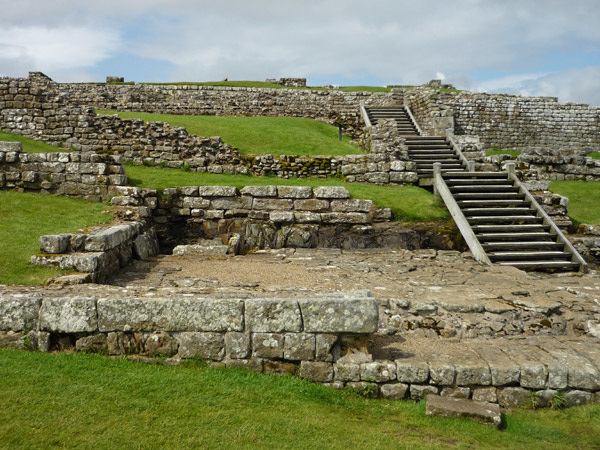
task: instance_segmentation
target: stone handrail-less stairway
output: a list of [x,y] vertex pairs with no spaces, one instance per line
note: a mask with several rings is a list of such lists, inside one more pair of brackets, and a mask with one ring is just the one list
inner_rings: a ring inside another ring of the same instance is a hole
[[508,265],[527,270],[586,271],[587,264],[556,225],[515,176],[514,165],[508,165],[508,172],[473,172],[469,163],[445,136],[421,136],[419,128],[409,111],[404,107],[383,108],[365,108],[364,114],[374,126],[379,119],[393,119],[397,120],[399,135],[405,139],[410,158],[416,163],[420,185],[433,185],[437,196],[442,198],[474,256],[479,261],[488,264]]

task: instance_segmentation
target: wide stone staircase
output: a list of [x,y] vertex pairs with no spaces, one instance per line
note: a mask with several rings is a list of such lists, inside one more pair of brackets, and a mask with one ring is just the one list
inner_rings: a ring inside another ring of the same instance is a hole
[[476,259],[484,263],[513,266],[525,270],[586,271],[586,263],[548,215],[520,182],[513,172],[469,172],[469,162],[447,138],[442,136],[421,136],[419,127],[408,110],[400,107],[365,107],[364,112],[373,126],[381,119],[396,119],[399,133],[405,140],[409,156],[416,164],[420,185],[433,185],[437,195],[442,198]]
[[585,270],[585,263],[563,234],[526,189],[507,172],[468,172],[441,172],[441,178],[435,186],[439,189],[439,182],[443,181],[452,198],[444,200],[456,222],[465,221],[472,231],[470,238],[477,242],[466,242],[471,246],[480,247],[490,263],[511,266],[526,270],[549,270],[572,271]]

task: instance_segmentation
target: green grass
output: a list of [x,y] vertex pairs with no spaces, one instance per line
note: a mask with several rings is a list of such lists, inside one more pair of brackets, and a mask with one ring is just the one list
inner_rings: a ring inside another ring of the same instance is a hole
[[391,207],[396,220],[411,221],[436,221],[447,220],[449,216],[445,208],[438,204],[431,193],[421,188],[412,185],[398,186],[380,186],[358,183],[346,183],[337,178],[294,178],[286,179],[275,177],[258,177],[238,175],[222,175],[218,174],[186,172],[182,170],[131,165],[127,164],[126,171],[130,184],[146,188],[163,189],[171,187],[198,185],[222,185],[235,186],[239,188],[249,185],[305,185],[314,187],[321,186],[345,186],[354,198],[372,199],[378,207]]
[[593,158],[593,159],[600,160],[600,152],[593,152],[586,155],[587,156]]
[[68,150],[57,147],[16,134],[0,131],[0,141],[21,142],[24,152],[33,153],[60,152],[67,152]]
[[3,448],[92,448],[96,449],[147,448],[228,448],[335,449],[360,448],[378,449],[397,448],[544,448],[551,449],[600,447],[600,406],[585,406],[562,411],[518,411],[506,417],[507,429],[502,431],[464,419],[427,418],[424,402],[370,400],[321,386],[293,377],[273,377],[246,372],[189,365],[177,367],[156,366],[75,353],[49,354],[0,349],[0,440]]
[[[212,116],[191,116],[129,112],[118,112],[119,116],[123,118],[140,118],[146,121],[164,121],[176,127],[185,127],[189,133],[207,137],[212,136],[221,136],[223,141],[237,148],[242,154],[305,155],[321,155],[334,156],[363,153],[360,149],[349,143],[350,138],[343,135],[343,142],[338,142],[338,128],[315,120],[300,118],[270,117],[234,117]],[[114,114],[117,112],[98,110],[99,114]]]
[[108,206],[98,203],[92,203],[81,200],[40,194],[26,193],[21,193],[13,191],[0,191],[0,240],[2,247],[2,256],[0,260],[0,284],[42,284],[49,278],[65,272],[55,269],[31,265],[29,261],[30,257],[39,251],[39,236],[47,234],[57,234],[75,231],[81,228],[97,224],[110,222],[111,216],[100,213]]
[[561,195],[568,197],[570,201],[568,208],[568,215],[578,223],[589,224],[598,224],[600,221],[600,182],[572,181],[553,181],[550,190]]

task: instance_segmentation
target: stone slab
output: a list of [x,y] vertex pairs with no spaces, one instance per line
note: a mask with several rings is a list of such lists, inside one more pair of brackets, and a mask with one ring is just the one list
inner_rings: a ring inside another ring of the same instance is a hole
[[57,297],[53,298],[44,298],[40,311],[40,322],[39,326],[41,330],[46,331],[62,333],[79,333],[96,331],[98,327],[96,308],[96,299],[93,297]]
[[0,294],[0,330],[13,331],[21,331],[34,329],[37,325],[42,298],[40,295],[16,294],[17,295],[4,294]]
[[502,424],[502,419],[499,405],[463,399],[448,397],[444,397],[437,395],[428,395],[426,405],[426,415],[430,416],[449,417],[462,417],[471,419],[500,428]]
[[360,334],[376,332],[378,324],[378,308],[377,301],[373,298],[366,297],[364,298],[336,298],[314,299],[300,299],[299,302],[302,314],[304,325],[304,331],[308,332],[325,333],[358,333]]

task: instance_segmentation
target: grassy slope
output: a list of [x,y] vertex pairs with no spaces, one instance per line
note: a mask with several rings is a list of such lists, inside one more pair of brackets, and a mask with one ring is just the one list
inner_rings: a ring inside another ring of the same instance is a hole
[[448,218],[448,212],[436,202],[432,194],[425,190],[412,185],[400,186],[379,186],[357,183],[345,183],[336,178],[300,178],[284,179],[276,177],[258,177],[185,172],[180,170],[127,165],[126,170],[130,183],[140,187],[160,189],[171,187],[197,185],[228,185],[240,188],[247,185],[273,185],[278,184],[287,185],[332,186],[343,186],[347,188],[353,197],[371,199],[380,207],[391,207],[397,220],[418,221],[431,221],[444,220]]
[[29,265],[29,258],[39,251],[39,236],[47,234],[58,234],[76,230],[80,228],[110,221],[111,216],[100,214],[109,207],[102,204],[67,198],[40,194],[22,193],[11,191],[0,191],[0,241],[2,257],[0,259],[0,284],[41,284],[48,278],[64,272],[54,269]]
[[11,350],[0,350],[0,394],[3,400],[0,412],[0,442],[7,448],[232,448],[294,448],[311,449],[334,448],[456,448],[594,448],[600,445],[600,406],[586,406],[563,411],[519,411],[507,417],[507,430],[500,432],[491,427],[466,420],[433,418],[424,416],[424,402],[367,400],[292,377],[272,377],[247,372],[196,367],[171,367],[137,364],[122,360],[109,360],[96,355],[31,353]]
[[[201,136],[221,136],[223,141],[237,147],[242,154],[258,154],[325,155],[332,156],[364,153],[349,142],[349,138],[345,135],[342,142],[338,142],[338,129],[324,123],[302,118],[266,117],[232,117],[210,116],[189,116],[132,112],[117,112],[121,118],[141,118],[147,121],[165,121],[173,126],[185,127],[189,133]],[[114,111],[99,111],[102,114],[114,114]]]
[[580,223],[591,224],[598,224],[600,221],[600,182],[570,181],[553,181],[550,190],[561,195],[568,197],[570,201],[568,208],[568,215]]
[[592,158],[595,159],[600,160],[600,152],[591,152],[593,153],[589,153],[587,156]]
[[506,150],[496,149],[486,150],[486,156],[490,156],[504,154],[508,154],[514,157],[515,157],[519,156],[521,152],[518,150]]
[[30,153],[60,152],[65,152],[69,150],[67,150],[50,145],[43,142],[27,138],[23,136],[2,131],[0,131],[0,141],[19,142],[23,143],[23,151]]

